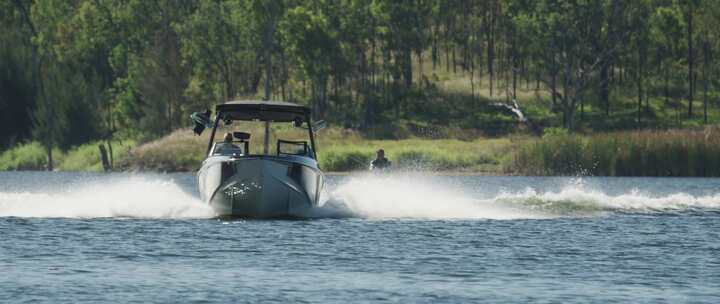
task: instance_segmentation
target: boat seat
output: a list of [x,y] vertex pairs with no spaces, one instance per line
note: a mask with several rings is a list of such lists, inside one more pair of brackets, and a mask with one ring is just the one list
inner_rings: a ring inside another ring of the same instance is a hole
[[233,154],[243,155],[245,154],[243,149],[241,146],[234,144],[235,142],[232,144],[221,142],[219,142],[214,145],[212,155],[235,155]]
[[246,141],[250,139],[251,135],[250,133],[242,132],[233,132],[233,137],[238,140],[241,141]]

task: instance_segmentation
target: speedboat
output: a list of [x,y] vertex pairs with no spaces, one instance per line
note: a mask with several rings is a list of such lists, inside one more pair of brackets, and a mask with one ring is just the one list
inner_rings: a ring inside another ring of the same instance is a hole
[[[195,122],[195,132],[200,135],[204,129],[212,127],[206,158],[197,174],[199,192],[203,201],[210,205],[219,217],[278,218],[288,218],[301,217],[309,210],[321,206],[321,195],[324,185],[324,175],[318,166],[314,133],[319,126],[312,122],[309,108],[289,102],[273,101],[231,101],[217,106],[214,122],[210,120],[210,110],[203,113],[195,113],[191,116]],[[250,133],[239,131],[231,132],[232,138],[228,134],[224,140],[216,142],[215,136],[220,124],[229,129],[233,121],[251,121],[264,123],[264,142],[262,153],[252,154],[250,148]],[[307,138],[303,140],[289,140],[279,139],[271,148],[270,141],[270,126],[274,123],[290,123],[295,127],[307,130]]]

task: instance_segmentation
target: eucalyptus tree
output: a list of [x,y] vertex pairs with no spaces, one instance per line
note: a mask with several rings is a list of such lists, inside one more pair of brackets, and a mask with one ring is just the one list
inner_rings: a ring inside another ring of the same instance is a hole
[[720,18],[720,7],[713,1],[704,1],[699,5],[698,16],[698,33],[703,61],[702,69],[703,89],[703,120],[706,125],[708,122],[708,108],[710,101],[710,88],[713,81],[713,75],[720,73],[717,62],[714,57],[720,50]]
[[60,100],[58,92],[50,92],[49,88],[61,88],[61,86],[54,86],[48,83],[61,79],[57,76],[56,57],[55,51],[52,47],[59,37],[56,30],[58,25],[62,23],[67,10],[71,9],[68,3],[57,1],[39,1],[34,3],[30,1],[14,0],[15,8],[23,20],[23,24],[30,36],[32,57],[33,75],[36,90],[40,100],[34,114],[34,125],[33,132],[35,137],[39,138],[47,154],[47,170],[53,170],[54,166],[53,155],[53,148],[58,145],[60,134],[64,127],[63,113],[60,108],[65,100]]
[[301,5],[288,10],[287,15],[280,23],[280,31],[289,53],[297,59],[299,69],[304,76],[310,79],[312,96],[311,105],[315,114],[321,117],[325,115],[327,96],[327,87],[333,55],[338,51],[336,32],[329,27],[328,18],[321,10],[311,5]]
[[674,68],[678,60],[677,56],[681,53],[682,46],[679,42],[682,37],[685,25],[682,14],[679,7],[673,3],[669,5],[659,5],[655,7],[649,21],[649,30],[652,43],[655,47],[654,53],[659,71],[658,75],[661,77],[663,84],[663,92],[666,106],[671,103],[671,81],[673,76]]
[[35,82],[33,50],[34,46],[32,43],[30,30],[24,23],[22,14],[17,8],[15,3],[8,1],[0,1],[0,27],[11,30],[0,31],[0,45],[4,45],[0,50],[0,151],[17,143],[25,141],[31,137],[31,128],[27,127],[32,124],[31,114],[36,106]]
[[[643,98],[646,90],[645,85],[645,79],[647,59],[649,50],[648,49],[650,42],[648,27],[648,21],[651,12],[649,1],[638,0],[635,5],[631,6],[630,11],[632,12],[629,25],[632,30],[631,38],[632,46],[635,51],[635,59],[636,63],[635,70],[635,79],[637,91],[637,100],[636,119],[639,127],[642,119],[642,114]],[[645,108],[646,112],[650,112],[649,100],[648,98]]]
[[238,1],[201,1],[197,7],[187,18],[184,22],[179,22],[174,25],[180,35],[181,52],[184,64],[191,70],[187,87],[184,93],[192,100],[198,100],[202,104],[208,106],[228,100],[238,96],[253,95],[257,92],[262,76],[262,72],[259,34],[251,30],[255,28],[245,3]]
[[687,80],[688,88],[687,92],[688,104],[688,118],[692,119],[693,115],[693,108],[695,88],[695,56],[694,40],[695,32],[695,17],[700,0],[681,0],[683,12],[685,17],[686,25],[687,52]]
[[[575,114],[579,104],[592,86],[596,85],[597,74],[604,62],[628,35],[626,30],[617,31],[612,39],[609,39],[607,48],[600,52],[593,46],[595,41],[600,38],[600,28],[613,21],[598,13],[606,9],[609,1],[593,0],[571,2],[548,0],[536,2],[535,17],[539,31],[533,34],[545,44],[544,51],[551,77],[550,81],[544,80],[550,93],[559,99],[559,104],[562,110],[563,126],[572,131],[575,127]],[[560,86],[556,85],[554,75],[556,71]]]

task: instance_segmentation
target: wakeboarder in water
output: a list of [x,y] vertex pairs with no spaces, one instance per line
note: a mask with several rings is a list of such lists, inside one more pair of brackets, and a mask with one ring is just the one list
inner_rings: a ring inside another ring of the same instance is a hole
[[392,165],[391,161],[389,160],[385,157],[385,153],[383,149],[380,149],[376,151],[376,159],[371,162],[370,166],[370,170],[382,170],[389,169]]

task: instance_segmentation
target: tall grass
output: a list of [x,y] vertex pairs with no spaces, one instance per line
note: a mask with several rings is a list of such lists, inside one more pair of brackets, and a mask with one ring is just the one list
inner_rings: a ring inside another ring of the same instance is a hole
[[486,172],[499,173],[504,157],[511,148],[511,143],[509,139],[479,139],[472,141],[448,140],[433,140],[412,138],[404,140],[342,140],[330,141],[324,152],[320,154],[320,164],[325,170],[334,171],[346,171],[367,169],[371,160],[375,157],[376,150],[383,148],[387,156],[393,163],[395,168],[410,170],[447,171]]
[[720,176],[720,127],[716,126],[695,130],[648,131],[607,133],[588,136],[568,135],[552,135],[526,144],[517,150],[507,171],[532,175],[577,175],[628,176]]
[[160,139],[140,145],[130,150],[127,156],[120,163],[121,168],[127,170],[149,170],[172,171],[187,171],[196,170],[200,165],[204,157],[205,151],[207,144],[208,136],[194,136],[191,130],[187,129],[180,129]]

